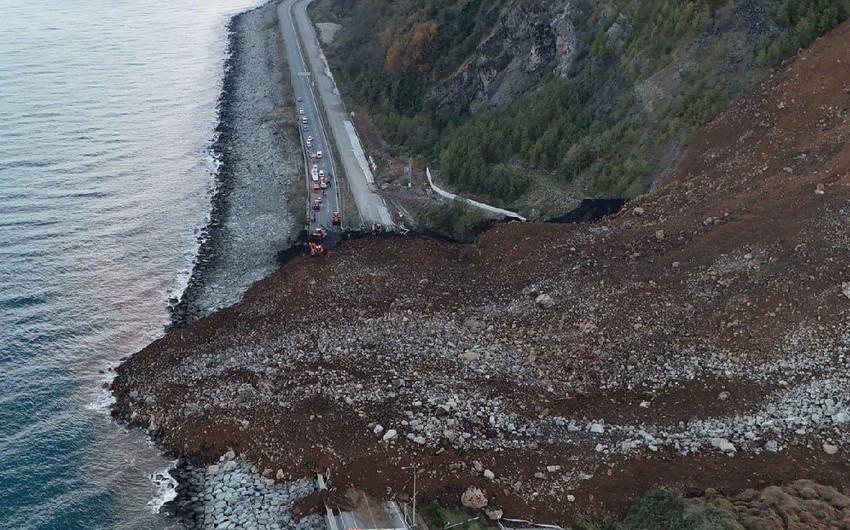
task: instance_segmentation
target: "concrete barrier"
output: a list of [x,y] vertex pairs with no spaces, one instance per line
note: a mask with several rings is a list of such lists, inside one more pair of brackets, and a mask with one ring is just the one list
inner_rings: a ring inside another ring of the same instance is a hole
[[527,219],[515,212],[510,211],[473,200],[461,197],[442,189],[434,184],[429,168],[426,168],[426,173],[429,184],[432,190],[443,197],[452,200],[459,199],[474,207],[503,216],[517,219],[521,221],[526,221]]

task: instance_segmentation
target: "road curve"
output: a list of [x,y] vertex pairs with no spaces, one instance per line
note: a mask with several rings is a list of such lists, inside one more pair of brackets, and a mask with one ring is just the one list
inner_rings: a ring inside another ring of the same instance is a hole
[[[322,52],[313,27],[305,11],[311,0],[283,0],[278,8],[280,25],[294,86],[297,82],[296,77],[313,80],[306,83],[310,89],[310,97],[316,92],[318,96],[317,103],[323,106],[330,134],[335,142],[342,167],[363,222],[368,226],[378,223],[390,230],[396,226],[383,199],[375,190],[374,180],[363,150]],[[306,68],[311,73],[309,78],[303,75]]]

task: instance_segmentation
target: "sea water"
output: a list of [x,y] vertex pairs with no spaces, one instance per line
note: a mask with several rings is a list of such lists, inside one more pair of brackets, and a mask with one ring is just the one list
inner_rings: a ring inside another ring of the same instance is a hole
[[161,335],[168,318],[165,300],[180,293],[188,277],[197,246],[197,237],[209,211],[214,165],[210,155],[227,44],[225,27],[230,16],[259,2],[255,0],[29,0],[0,0],[0,530],[36,529],[163,528],[168,523],[154,512],[173,486],[164,470],[172,463],[161,456],[142,433],[128,431],[109,418],[110,394],[104,389],[117,362]]

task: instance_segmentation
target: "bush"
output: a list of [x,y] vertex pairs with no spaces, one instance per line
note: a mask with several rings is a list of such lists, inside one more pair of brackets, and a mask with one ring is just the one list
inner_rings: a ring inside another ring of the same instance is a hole
[[461,242],[467,243],[474,241],[473,229],[485,219],[477,209],[468,206],[463,200],[457,199],[448,204],[432,207],[426,213],[425,217],[430,229],[437,233]]
[[607,525],[607,530],[743,530],[742,526],[737,522],[731,513],[715,506],[692,503],[686,504],[677,490],[655,488],[648,492],[633,504],[626,515],[620,520]]

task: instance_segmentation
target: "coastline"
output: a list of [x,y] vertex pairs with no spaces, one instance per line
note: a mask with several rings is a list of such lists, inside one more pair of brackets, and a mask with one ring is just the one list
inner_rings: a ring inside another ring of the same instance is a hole
[[300,228],[290,207],[291,191],[300,181],[302,172],[297,133],[297,124],[278,32],[274,2],[270,2],[236,15],[227,23],[228,43],[222,92],[218,103],[219,117],[211,152],[217,165],[209,218],[199,237],[199,246],[187,285],[179,299],[170,299],[171,327],[180,327],[197,320],[217,309],[237,302],[250,285],[271,273],[277,266],[277,256],[288,249],[299,237]]

